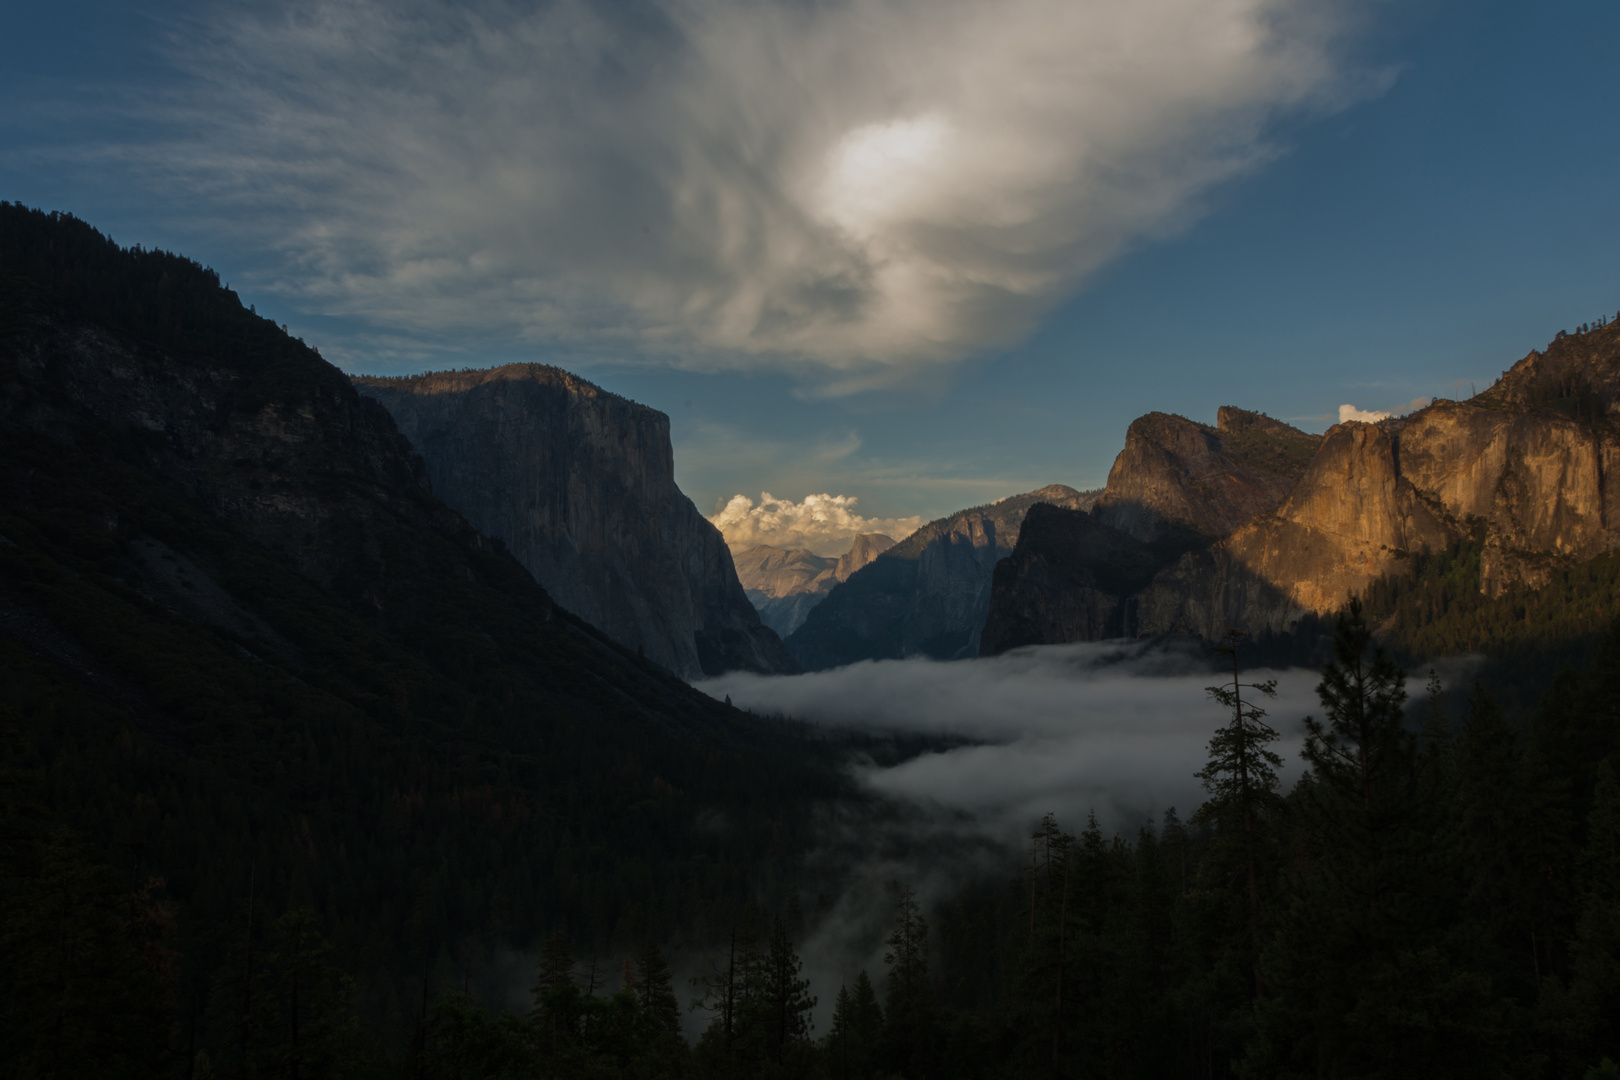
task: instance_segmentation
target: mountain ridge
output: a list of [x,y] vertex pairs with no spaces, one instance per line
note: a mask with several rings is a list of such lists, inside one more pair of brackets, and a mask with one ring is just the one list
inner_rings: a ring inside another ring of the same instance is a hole
[[1305,442],[1269,421],[1261,433],[1273,446],[1259,460],[1277,480],[1252,484],[1256,446],[1229,454],[1218,436],[1259,430],[1258,414],[1222,407],[1222,429],[1152,413],[1133,424],[1095,512],[1097,520],[1141,539],[1188,530],[1186,549],[1162,565],[1149,584],[1124,596],[1097,592],[1077,566],[1063,570],[1095,528],[1086,522],[1050,523],[998,569],[991,618],[999,627],[1020,627],[1010,638],[998,629],[991,643],[1079,640],[1107,620],[1099,613],[1119,607],[1125,621],[1107,624],[1127,634],[1181,633],[1215,641],[1231,626],[1259,635],[1287,634],[1308,618],[1330,616],[1353,594],[1364,595],[1378,582],[1408,576],[1417,558],[1444,552],[1471,538],[1480,544],[1478,589],[1486,598],[1546,584],[1553,575],[1620,546],[1620,327],[1611,323],[1556,339],[1512,365],[1491,387],[1468,401],[1437,400],[1404,417],[1333,425],[1304,457]]
[[990,600],[991,580],[996,562],[1011,549],[1028,508],[1044,501],[1072,507],[1089,506],[1097,494],[1056,484],[951,514],[921,527],[834,588],[787,640],[787,648],[808,671],[859,661],[921,655],[944,659],[976,655]]

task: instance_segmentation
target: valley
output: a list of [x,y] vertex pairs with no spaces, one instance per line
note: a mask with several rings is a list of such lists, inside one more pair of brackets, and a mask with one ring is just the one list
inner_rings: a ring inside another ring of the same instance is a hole
[[[1611,1046],[1613,872],[1617,561],[1612,486],[1620,331],[1606,322],[1559,335],[1476,396],[1316,434],[1228,405],[1209,424],[1156,412],[1134,421],[1101,491],[1052,484],[938,518],[907,536],[852,531],[842,554],[728,541],[676,485],[668,417],[551,365],[527,364],[389,378],[345,375],[186,257],[119,246],[77,219],[0,204],[0,660],[4,666],[3,910],[9,1062],[113,1061],[105,1075],[768,1076],[1005,1076],[1084,1059],[1108,1075],[1281,1075],[1301,1053],[1341,1054],[1371,1075],[1391,1062],[1565,1076]],[[1425,1000],[1452,1019],[1404,1042],[1360,1041],[1347,1000],[1387,1027]],[[1247,696],[1234,714],[1217,692],[1229,677]]]

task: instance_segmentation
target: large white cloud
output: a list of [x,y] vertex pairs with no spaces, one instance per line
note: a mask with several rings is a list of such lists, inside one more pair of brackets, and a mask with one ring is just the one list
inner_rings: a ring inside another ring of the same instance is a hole
[[719,529],[733,551],[741,551],[761,544],[790,549],[804,548],[825,556],[839,556],[848,551],[855,536],[862,533],[883,533],[898,542],[924,524],[924,519],[916,516],[901,518],[866,518],[854,510],[858,497],[826,494],[808,494],[801,502],[777,498],[764,491],[758,504],[743,494],[735,495],[709,520]]
[[165,144],[147,162],[245,220],[259,223],[284,257],[276,285],[312,310],[351,315],[444,342],[469,329],[533,341],[618,347],[707,368],[792,364],[836,390],[872,385],[1015,338],[1093,270],[1136,240],[1174,230],[1196,213],[1202,192],[1274,155],[1267,128],[1278,116],[1334,107],[1353,97],[1334,53],[1342,28],[1326,0],[672,0],[632,4],[299,0],[229,10],[178,44],[201,88],[179,117],[196,139]]

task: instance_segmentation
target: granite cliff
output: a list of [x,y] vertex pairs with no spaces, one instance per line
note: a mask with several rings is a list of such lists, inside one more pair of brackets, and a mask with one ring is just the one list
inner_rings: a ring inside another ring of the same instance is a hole
[[877,557],[833,589],[786,642],[789,649],[805,669],[817,670],[859,661],[919,655],[945,659],[978,655],[980,633],[989,610],[992,575],[997,562],[1011,552],[1026,514],[1034,505],[1045,503],[1072,508],[1089,507],[1098,493],[1080,492],[1061,484],[960,512],[928,524]]
[[806,549],[785,549],[767,545],[759,545],[734,554],[738,577],[764,624],[785,639],[805,621],[810,611],[826,597],[834,587],[894,545],[895,541],[885,534],[857,534],[850,550],[837,558],[818,555]]
[[668,416],[605,391],[554,366],[516,364],[490,370],[436,373],[400,378],[356,377],[359,392],[380,403],[422,457],[434,490],[481,531],[502,541],[558,603],[626,646],[685,678],[713,675],[732,669],[782,673],[796,668],[776,635],[762,624],[741,585],[724,539],[675,484]]
[[[1437,401],[1408,416],[1378,423],[1339,423],[1318,439],[1257,415],[1223,407],[1216,429],[1156,413],[1134,422],[1093,517],[1044,521],[997,571],[986,650],[1018,644],[1170,632],[1217,638],[1230,626],[1254,633],[1286,633],[1308,614],[1328,615],[1376,581],[1408,574],[1414,558],[1470,539],[1482,544],[1479,589],[1487,595],[1543,584],[1553,570],[1620,548],[1620,421],[1620,330],[1609,324],[1559,338],[1515,364],[1493,387],[1467,401]],[[1124,548],[1115,533],[1160,546],[1161,564],[1146,585],[1137,584],[1144,551]],[[1096,567],[1120,563],[1111,587],[1097,579]],[[1177,553],[1161,545],[1179,534],[1185,549]]]

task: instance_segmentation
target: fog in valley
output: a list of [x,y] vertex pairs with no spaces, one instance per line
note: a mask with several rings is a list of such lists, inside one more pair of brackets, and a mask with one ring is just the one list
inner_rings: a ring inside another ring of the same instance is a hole
[[[1030,834],[1044,813],[1054,812],[1065,831],[1078,834],[1093,811],[1105,835],[1132,835],[1172,806],[1184,822],[1206,797],[1195,774],[1206,764],[1209,736],[1231,716],[1210,698],[1205,688],[1232,680],[1225,657],[1194,644],[1131,641],[1027,647],[994,657],[948,663],[919,658],[859,663],[834,670],[782,677],[736,672],[697,684],[703,691],[761,715],[780,715],[838,730],[938,736],[941,746],[886,767],[856,752],[848,765],[890,812],[835,806],[822,808],[822,841],[806,862],[808,934],[800,954],[818,995],[817,1026],[825,1024],[836,989],[863,968],[880,980],[893,883],[915,888],[926,910],[935,911],[966,886],[1015,876],[1027,853]],[[1276,699],[1262,702],[1280,736],[1272,747],[1285,759],[1280,774],[1284,791],[1299,778],[1304,716],[1318,712],[1318,669],[1244,670],[1243,683],[1278,682]],[[1441,666],[1440,677],[1447,686],[1466,678],[1473,664],[1460,659]],[[1410,673],[1407,691],[1421,703],[1428,670]]]
[[[856,760],[851,765],[872,789],[915,806],[943,828],[970,827],[989,839],[1018,844],[1045,812],[1054,812],[1070,832],[1083,826],[1086,814],[1094,810],[1105,831],[1130,831],[1172,806],[1185,819],[1204,799],[1195,773],[1203,766],[1210,734],[1228,717],[1204,689],[1232,677],[1215,662],[1223,658],[1197,647],[1129,642],[1027,647],[996,657],[950,662],[917,659],[865,662],[829,671],[782,677],[734,673],[698,684],[706,692],[758,713],[783,715],[832,728],[904,731],[969,742],[936,750],[887,768]],[[1243,682],[1277,681],[1277,698],[1264,704],[1281,736],[1274,747],[1285,757],[1284,785],[1296,778],[1303,717],[1316,707],[1316,670],[1244,671]]]

